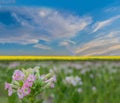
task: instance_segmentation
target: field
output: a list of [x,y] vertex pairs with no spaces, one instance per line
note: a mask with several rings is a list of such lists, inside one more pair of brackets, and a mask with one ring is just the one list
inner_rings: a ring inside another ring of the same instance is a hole
[[90,61],[91,60],[81,61],[34,61],[30,60],[32,61],[0,61],[0,103],[23,103],[14,95],[10,97],[8,96],[7,91],[4,90],[4,85],[5,81],[10,81],[11,79],[12,74],[15,69],[22,69],[22,68],[26,69],[31,67],[40,66],[40,71],[41,73],[45,73],[54,72],[57,78],[57,81],[54,88],[45,90],[45,91],[36,98],[37,99],[37,103],[47,103],[120,103],[120,61],[109,61],[103,60],[105,61],[97,60],[99,61],[94,60]]

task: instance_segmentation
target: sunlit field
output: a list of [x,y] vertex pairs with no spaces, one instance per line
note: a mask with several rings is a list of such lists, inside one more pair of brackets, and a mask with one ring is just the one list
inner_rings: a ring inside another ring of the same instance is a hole
[[55,74],[57,80],[55,84],[55,88],[47,89],[39,95],[36,99],[37,103],[120,103],[120,61],[98,61],[92,60],[94,61],[0,61],[0,103],[22,103],[20,99],[15,95],[13,95],[9,97],[7,92],[4,88],[4,85],[5,81],[11,81],[11,78],[14,70],[23,68],[25,69],[37,66],[40,66],[40,72],[43,73],[47,73],[51,72]]

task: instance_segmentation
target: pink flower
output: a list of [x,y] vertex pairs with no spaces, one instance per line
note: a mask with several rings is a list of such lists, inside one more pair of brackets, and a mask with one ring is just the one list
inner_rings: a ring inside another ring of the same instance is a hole
[[8,95],[11,96],[13,92],[12,88],[9,88],[8,91]]
[[15,70],[15,71],[12,77],[14,81],[15,80],[23,80],[24,76],[24,73],[23,72],[19,70]]
[[51,83],[50,87],[53,88],[54,88],[54,83]]
[[26,80],[23,85],[24,86],[28,87],[32,87],[33,83],[34,82]]
[[[56,76],[54,76],[50,73],[41,75],[39,73],[39,69],[35,69],[35,72],[33,68],[33,71],[31,67],[30,69],[27,70],[23,70],[23,72],[20,70],[15,70],[12,76],[12,81],[11,83],[7,83],[6,81],[5,85],[5,89],[8,90],[8,94],[10,97],[13,93],[17,93],[17,94],[20,99],[24,99],[22,98],[27,97],[33,95],[37,95],[35,94],[41,92],[37,90],[40,90],[38,89],[42,90],[43,86],[44,88],[44,89],[48,87],[54,88],[54,82],[56,82]],[[37,80],[39,80],[40,83],[39,84]],[[34,90],[35,88],[35,92]]]
[[53,82],[56,82],[56,76],[53,76]]
[[18,89],[17,94],[20,99],[22,99],[24,97],[24,93],[23,93],[22,89]]
[[5,90],[9,89],[10,87],[11,89],[11,85],[10,84],[6,82],[5,85]]
[[29,87],[25,86],[24,85],[21,89],[24,95],[24,96],[29,95],[31,91]]
[[31,91],[29,87],[23,86],[20,90],[20,87],[17,92],[19,98],[21,99],[25,96],[29,95]]
[[31,74],[30,74],[27,79],[29,81],[34,82],[36,79],[35,75]]
[[13,92],[12,88],[10,84],[6,82],[5,85],[5,90],[9,89],[8,90],[8,95],[11,96]]

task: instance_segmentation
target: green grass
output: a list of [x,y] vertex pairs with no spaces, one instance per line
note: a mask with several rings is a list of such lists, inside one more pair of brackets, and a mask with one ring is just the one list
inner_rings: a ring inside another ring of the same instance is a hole
[[[7,81],[9,82],[11,79],[12,74],[15,69],[25,68],[37,66],[37,65],[41,67],[41,73],[47,73],[51,70],[50,69],[55,73],[57,77],[57,81],[55,85],[55,88],[46,90],[43,94],[39,95],[37,99],[39,103],[39,98],[43,98],[44,102],[45,103],[120,103],[120,64],[119,66],[120,62],[118,61],[89,61],[83,61],[65,62],[46,62],[48,61],[43,62],[35,61],[37,62],[32,61],[26,62],[28,61],[20,62],[19,60],[20,64],[21,65],[19,65],[13,69],[10,69],[9,64],[13,62],[0,62],[0,64],[6,64],[3,66],[4,65],[0,65],[0,103],[21,103],[15,95],[11,96],[13,97],[8,97],[7,95],[7,91],[4,90],[4,82]],[[73,86],[70,82],[65,82],[65,78],[68,77],[72,77],[70,76],[74,77],[78,76],[77,77],[81,78],[81,80],[82,84],[80,85]]]

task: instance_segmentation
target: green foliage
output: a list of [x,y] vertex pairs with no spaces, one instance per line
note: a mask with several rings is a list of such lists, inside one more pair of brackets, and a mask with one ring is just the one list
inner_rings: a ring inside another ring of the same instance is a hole
[[[35,103],[120,103],[119,96],[120,98],[120,66],[118,60],[117,62],[113,61],[107,63],[107,64],[103,62],[98,62],[98,66],[97,64],[96,66],[97,62],[91,62],[91,64],[89,65],[85,63],[86,61],[81,62],[83,63],[79,63],[83,66],[78,68],[74,66],[69,66],[64,69],[63,68],[65,64],[60,63],[56,62],[50,63],[46,62],[46,66],[41,66],[41,73],[49,73],[47,72],[51,69],[55,72],[55,73],[57,77],[57,81],[55,85],[55,88],[46,90],[45,92],[39,95],[36,99],[37,102]],[[11,77],[14,70],[15,69],[26,68],[35,66],[39,64],[39,62],[26,62],[22,62],[21,65],[20,65],[13,69],[8,68],[8,66],[7,66],[9,63],[6,64],[6,67],[0,67],[0,103],[25,103],[25,101],[21,101],[14,95],[10,97],[8,97],[7,93],[4,89],[4,82],[7,81],[11,81]],[[64,82],[65,78],[69,76],[73,76],[73,77],[77,76],[80,77],[83,84],[74,86],[72,84]],[[52,69],[55,66],[58,69],[56,70]],[[36,84],[42,83],[38,81],[35,82],[39,82]],[[5,62],[2,63],[5,64]],[[75,63],[74,61],[73,64]],[[62,65],[63,67],[60,66]],[[34,87],[33,90],[34,92]]]

